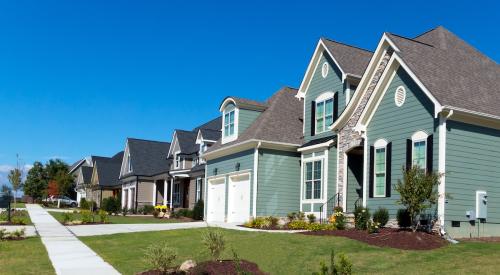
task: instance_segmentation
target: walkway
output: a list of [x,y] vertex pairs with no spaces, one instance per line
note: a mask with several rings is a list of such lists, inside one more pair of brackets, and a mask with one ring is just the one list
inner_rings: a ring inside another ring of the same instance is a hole
[[104,274],[121,274],[99,256],[88,247],[80,241],[69,231],[57,221],[45,210],[41,206],[27,203],[26,207],[29,213],[30,217],[44,244],[48,252],[49,257],[57,274],[72,274],[70,275],[87,274],[97,275]]

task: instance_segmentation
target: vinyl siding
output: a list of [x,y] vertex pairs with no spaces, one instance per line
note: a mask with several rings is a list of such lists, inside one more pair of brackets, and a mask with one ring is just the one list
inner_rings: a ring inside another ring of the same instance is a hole
[[[215,159],[207,161],[207,178],[214,177],[214,169],[217,168],[217,175],[225,178],[226,180],[225,190],[226,194],[225,199],[226,200],[225,207],[225,214],[227,217],[228,195],[228,185],[229,179],[227,173],[231,173],[236,172],[235,167],[236,163],[240,163],[240,167],[239,171],[246,171],[250,170],[250,186],[251,191],[250,198],[251,205],[250,210],[252,213],[253,205],[253,178],[254,156],[254,150],[252,149]],[[204,194],[207,194],[207,189],[208,183],[204,188]],[[205,217],[206,215],[206,207],[205,208]]]
[[261,113],[261,112],[250,110],[243,109],[239,109],[238,128],[238,135],[242,134],[255,120]]
[[269,216],[286,217],[287,213],[299,211],[300,195],[300,154],[295,152],[284,152],[275,150],[261,149],[259,152],[257,208],[257,216]]
[[145,205],[153,205],[153,197],[154,183],[152,182],[147,182],[141,181],[143,182],[139,182],[138,187],[137,202],[138,208],[140,208]]
[[[336,66],[332,59],[325,57],[326,53],[324,53],[317,65],[309,86],[306,92],[304,103],[305,104],[304,123],[304,138],[306,142],[316,138],[319,138],[333,135],[332,131],[328,131],[311,137],[311,102],[315,100],[317,97],[325,92],[338,92],[338,108],[339,106],[338,115],[340,115],[345,108],[345,91],[340,70]],[[324,62],[327,62],[330,66],[328,75],[324,79],[321,72]]]
[[[445,218],[448,222],[452,220],[459,221],[467,221],[465,215],[465,211],[471,210],[475,211],[476,191],[479,190],[487,191],[488,199],[488,216],[487,223],[500,223],[500,164],[499,160],[500,154],[500,130],[471,125],[460,122],[452,121],[447,121],[446,152],[446,193],[451,196],[445,206]],[[500,228],[498,228],[497,234],[500,233]]]
[[[368,145],[372,146],[377,139],[384,139],[392,143],[391,185],[392,185],[391,197],[381,198],[367,198],[367,205],[373,212],[380,207],[384,207],[389,210],[390,218],[395,218],[397,210],[404,207],[396,203],[400,196],[394,189],[397,181],[403,177],[402,170],[406,163],[406,140],[410,138],[416,132],[422,130],[429,134],[433,134],[433,160],[434,170],[437,170],[438,163],[439,141],[437,128],[438,124],[438,120],[433,118],[434,110],[433,104],[404,70],[400,68],[395,75],[386,92],[367,129]],[[396,90],[401,84],[406,90],[406,99],[404,104],[400,107],[395,106],[394,95]],[[368,162],[367,167],[368,178],[370,174],[369,171],[370,165]]]

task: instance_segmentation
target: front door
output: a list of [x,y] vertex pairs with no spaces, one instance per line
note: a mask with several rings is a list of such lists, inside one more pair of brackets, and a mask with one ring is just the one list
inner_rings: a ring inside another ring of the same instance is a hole
[[183,187],[183,208],[189,208],[189,193],[190,187],[189,189],[190,183],[190,181],[188,180],[184,180]]
[[356,205],[362,205],[363,189],[363,151],[361,147],[350,150],[347,156],[347,188],[346,211],[349,212],[353,212]]
[[228,222],[243,223],[248,221],[250,217],[250,174],[245,174],[243,175],[233,176],[229,177],[228,196]]

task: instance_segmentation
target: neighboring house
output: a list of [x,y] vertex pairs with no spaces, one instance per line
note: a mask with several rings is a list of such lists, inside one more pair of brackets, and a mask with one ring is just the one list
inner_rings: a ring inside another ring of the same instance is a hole
[[69,167],[69,174],[73,176],[75,180],[75,185],[76,199],[79,205],[82,198],[86,198],[91,196],[91,191],[90,187],[93,167],[93,163],[98,159],[108,159],[107,157],[95,156],[91,156],[79,160]]
[[[366,206],[373,211],[380,207],[388,208],[391,219],[402,206],[398,204],[399,195],[394,186],[403,176],[403,169],[416,166],[427,171],[445,173],[439,186],[439,201],[436,208],[429,210],[426,216],[437,220],[441,230],[455,237],[464,237],[480,233],[484,236],[500,234],[500,168],[498,160],[500,153],[500,71],[498,64],[444,28],[439,27],[412,38],[408,38],[384,32],[375,52],[350,50],[342,44],[322,39],[318,45],[297,95],[304,100],[304,133],[306,141],[311,142],[312,128],[330,130],[317,136],[326,138],[317,144],[307,144],[301,148],[302,153],[304,179],[302,185],[301,210],[316,213],[321,209],[328,217],[334,204],[340,204],[348,212],[352,211],[355,204]],[[334,92],[333,119],[329,119],[330,109],[319,105],[330,92]],[[327,153],[328,164],[307,164],[307,153],[312,153],[311,161]],[[317,157],[312,148],[331,146]],[[345,108],[341,106],[343,94],[348,104]],[[317,167],[324,167],[321,173],[316,173]],[[322,126],[318,126],[322,120],[329,122]],[[306,202],[310,198],[317,201]]]
[[208,150],[203,155],[207,162],[206,173],[207,177],[205,191],[205,217],[206,221],[246,222],[250,217],[263,216],[274,216],[283,217],[290,212],[297,212],[299,208],[300,188],[300,154],[296,151],[302,143],[302,110],[301,103],[295,96],[298,90],[291,88],[283,88],[277,92],[265,102],[261,102],[233,97],[228,97],[224,99],[219,109],[222,115],[222,137]]
[[[102,200],[111,197],[120,197],[121,185],[119,179],[120,169],[123,158],[123,150],[110,158],[95,158],[93,164],[90,183],[91,196],[86,198],[88,200],[96,202],[97,207],[101,207]],[[84,175],[86,169],[84,169],[82,174]],[[84,168],[90,168],[88,167],[81,167]]]
[[146,205],[168,204],[167,198],[169,197],[167,185],[168,179],[169,162],[166,157],[170,147],[170,142],[165,142],[128,138],[125,147],[123,160],[119,175],[122,191],[122,207],[127,209],[136,210]]
[[170,167],[169,171],[170,179],[171,197],[168,205],[172,208],[193,208],[196,202],[202,198],[205,178],[205,161],[200,155],[214,144],[221,136],[221,118],[218,117],[190,131],[180,130],[175,130],[173,136],[171,146],[167,156],[170,161]]

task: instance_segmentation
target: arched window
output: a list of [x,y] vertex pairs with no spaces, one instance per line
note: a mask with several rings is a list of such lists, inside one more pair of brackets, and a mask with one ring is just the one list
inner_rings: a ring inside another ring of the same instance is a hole
[[429,135],[423,131],[419,131],[415,133],[414,133],[411,138],[412,142],[412,167],[418,167],[425,170],[427,167],[427,146],[428,146],[427,142]]

